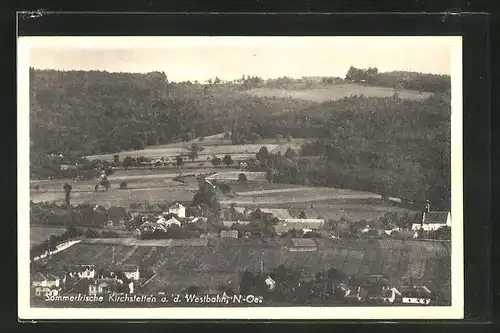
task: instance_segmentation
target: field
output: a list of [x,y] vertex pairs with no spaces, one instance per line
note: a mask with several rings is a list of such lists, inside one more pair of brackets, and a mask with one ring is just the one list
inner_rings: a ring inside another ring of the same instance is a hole
[[[223,158],[226,154],[231,155],[233,160],[241,160],[254,157],[261,147],[265,146],[270,151],[280,151],[283,155],[289,147],[293,149],[299,149],[307,141],[304,139],[292,139],[290,143],[283,139],[279,142],[274,139],[265,139],[258,143],[254,144],[243,144],[235,145],[228,139],[220,138],[220,134],[215,136],[211,136],[201,142],[197,140],[187,142],[175,143],[164,145],[149,146],[142,150],[133,150],[118,153],[120,160],[128,156],[135,158],[142,156],[151,159],[157,159],[163,157],[172,163],[175,157],[180,154],[187,154],[192,144],[196,143],[203,148],[198,154],[198,158],[191,162],[189,159],[185,164],[194,164],[205,163],[205,167],[211,167],[210,161],[214,155],[218,157]],[[96,159],[112,161],[115,154],[103,154],[101,155],[92,155],[85,157],[90,160]]]
[[[185,177],[184,183],[173,180],[180,175],[194,175],[212,173],[207,179],[231,185],[231,193],[221,198],[220,202],[224,207],[233,204],[238,206],[280,208],[288,208],[295,218],[303,211],[309,217],[315,218],[320,216],[326,219],[339,219],[343,217],[349,220],[370,220],[378,218],[386,212],[398,209],[384,203],[379,194],[351,190],[320,187],[311,187],[287,184],[275,184],[267,182],[265,172],[250,172],[221,167],[213,167],[209,160],[214,155],[221,157],[228,153],[235,160],[242,156],[254,157],[256,152],[264,145],[271,151],[285,152],[288,147],[299,149],[306,140],[295,138],[287,142],[266,139],[257,144],[234,145],[222,134],[204,137],[200,143],[198,139],[188,142],[174,143],[166,145],[148,147],[143,150],[123,152],[119,154],[120,160],[127,156],[144,156],[150,158],[166,157],[171,160],[178,154],[187,152],[192,143],[197,142],[204,148],[194,163],[188,162],[180,169],[174,167],[160,168],[118,169],[109,178],[112,187],[106,192],[101,189],[97,192],[93,191],[97,180],[71,181],[72,187],[71,200],[72,204],[87,203],[114,206],[130,207],[130,203],[148,202],[152,204],[159,203],[169,204],[175,201],[191,201],[197,189],[197,180],[193,177]],[[45,201],[62,204],[64,200],[63,184],[70,180],[33,180],[30,185],[37,184],[40,188],[31,190],[31,198],[34,202]],[[90,156],[90,159],[113,160],[113,154]],[[241,172],[246,174],[247,181],[243,183],[237,181]],[[127,189],[118,189],[121,182],[127,182]],[[330,89],[345,89],[340,85]]]
[[[236,181],[240,172],[220,168],[211,170],[218,172],[210,179],[216,179],[220,182],[227,183],[231,188],[232,196],[222,197],[220,202],[224,207],[233,204],[237,206],[280,208],[286,208],[296,218],[303,210],[308,217],[315,218],[320,216],[326,219],[339,219],[343,217],[349,220],[369,220],[377,218],[386,212],[400,210],[396,207],[389,206],[383,202],[378,194],[351,190],[320,187],[308,187],[300,185],[268,183],[263,173],[255,172],[245,172],[248,181],[244,183]],[[33,180],[31,184],[39,184],[39,190],[31,190],[31,199],[35,202],[46,201],[60,204],[64,203],[64,193],[62,189],[64,182],[71,182],[73,189],[71,193],[71,200],[72,204],[86,203],[103,205],[108,207],[112,205],[128,208],[131,203],[148,202],[152,204],[157,203],[164,203],[169,204],[175,201],[191,201],[197,189],[197,180],[193,177],[185,177],[185,183],[172,180],[180,174],[174,170],[156,169],[136,169],[132,170],[119,170],[109,177],[111,188],[105,193],[101,188],[98,192],[94,191],[95,180],[75,181],[61,179],[55,180]],[[211,169],[190,169],[188,174],[207,174]],[[127,181],[127,189],[118,189],[121,181]]]
[[[139,244],[135,240],[126,246],[123,239],[111,244],[112,240],[103,241],[81,242],[44,260],[47,265],[57,270],[72,264],[93,264],[99,267],[105,267],[113,263],[132,264],[147,268],[152,268],[157,274],[152,284],[153,289],[166,288],[171,277],[183,275],[184,279],[175,279],[178,290],[193,284],[202,286],[223,283],[229,278],[236,279],[239,273],[247,269],[254,271],[260,267],[261,261],[265,271],[282,264],[302,272],[303,276],[311,277],[317,272],[335,268],[340,269],[349,276],[362,277],[372,274],[386,274],[393,284],[404,278],[411,279],[412,283],[424,283],[430,287],[438,287],[448,282],[450,278],[450,255],[446,244],[438,241],[408,241],[384,239],[367,242],[350,242],[325,239],[316,239],[317,250],[312,252],[291,252],[283,245],[290,245],[288,240],[281,239],[272,243],[264,244],[247,240],[210,240],[205,247],[198,244],[173,244],[167,245]],[[225,276],[224,280],[210,278],[210,276]]]
[[66,232],[66,228],[64,227],[48,226],[31,226],[30,229],[30,246],[36,245],[41,243],[49,239],[51,235],[60,235],[65,233]]
[[368,86],[357,84],[338,84],[319,89],[303,89],[297,90],[281,89],[259,88],[249,90],[247,93],[254,96],[262,97],[290,98],[308,100],[318,102],[322,102],[339,99],[353,95],[362,95],[368,97],[390,97],[397,92],[400,98],[419,100],[425,99],[433,95],[432,93],[407,90],[396,90],[391,88]]

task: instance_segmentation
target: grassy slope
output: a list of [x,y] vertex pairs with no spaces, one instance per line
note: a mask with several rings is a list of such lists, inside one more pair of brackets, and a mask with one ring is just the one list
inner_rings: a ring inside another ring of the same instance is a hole
[[331,100],[335,100],[353,95],[363,95],[369,97],[390,97],[395,93],[399,94],[400,98],[420,100],[430,97],[432,93],[407,90],[396,90],[392,88],[380,87],[357,84],[338,84],[321,88],[293,90],[280,89],[260,88],[252,89],[246,92],[248,94],[253,96],[262,97],[290,98],[308,100],[318,102],[322,102]]
[[288,240],[280,239],[276,243],[262,246],[259,242],[253,243],[247,240],[228,241],[212,240],[207,247],[139,247],[131,253],[131,246],[118,245],[88,244],[83,243],[77,244],[47,260],[48,266],[57,269],[73,264],[94,264],[101,267],[110,265],[114,246],[115,261],[153,268],[159,273],[160,281],[170,274],[182,274],[187,277],[201,273],[209,274],[234,274],[247,269],[256,270],[262,258],[267,269],[281,265],[293,267],[307,275],[312,275],[316,272],[334,267],[344,270],[347,274],[361,276],[368,274],[386,274],[395,281],[405,277],[412,278],[414,283],[419,282],[439,286],[450,278],[450,260],[448,251],[441,242],[386,240],[377,240],[369,242],[342,242],[325,239],[317,240],[319,252],[291,252],[282,247],[286,244],[290,245]]

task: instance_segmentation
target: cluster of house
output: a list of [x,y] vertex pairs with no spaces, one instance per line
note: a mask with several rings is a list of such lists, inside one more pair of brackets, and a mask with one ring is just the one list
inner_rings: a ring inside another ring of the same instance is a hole
[[[420,305],[429,305],[432,300],[431,296],[432,294],[431,290],[424,285],[414,285],[395,287],[389,285],[386,278],[381,275],[372,275],[366,278],[365,282],[369,282],[369,285],[361,283],[349,285],[345,283],[340,283],[335,286],[341,293],[344,298],[349,301],[362,302],[369,302],[381,304],[397,304]],[[275,281],[271,276],[267,276],[264,281],[268,291],[272,292],[275,291],[277,286]]]
[[377,303],[394,304],[423,305],[430,305],[432,292],[425,286],[402,286],[398,288],[395,287],[385,286],[375,292],[364,289],[362,286],[352,287],[348,287],[342,284],[338,287],[344,292],[344,297],[347,299],[351,299],[357,301],[369,301]]
[[108,268],[97,272],[94,265],[75,265],[69,267],[67,270],[58,274],[37,272],[32,275],[31,280],[32,291],[35,297],[42,298],[49,296],[56,296],[67,293],[79,293],[91,295],[96,295],[112,293],[123,293],[132,294],[140,278],[139,267],[134,265],[122,265]]
[[[263,208],[233,207],[234,211],[237,215],[237,219],[223,219],[222,224],[227,230],[221,230],[217,231],[219,237],[226,238],[238,238],[239,234],[237,230],[230,230],[234,224],[245,225],[250,224],[251,214],[258,211],[278,220],[274,228],[277,235],[282,235],[294,230],[304,234],[310,232],[324,233],[322,228],[326,220],[319,218],[314,219],[308,218],[296,218],[290,215],[288,209],[274,208]],[[207,222],[207,218],[191,212],[187,213],[190,208],[177,201],[169,207],[162,213],[151,221],[147,217],[143,217],[143,223],[135,230],[137,236],[143,233],[153,232],[159,230],[166,232],[168,228],[173,225],[180,226],[187,224],[194,223],[202,224]],[[430,211],[430,205],[427,205],[426,209],[422,215],[421,221],[413,224],[410,230],[405,230],[398,228],[393,228],[385,230],[374,230],[369,226],[359,231],[368,234],[376,231],[378,236],[390,235],[391,236],[401,236],[405,238],[418,238],[420,233],[424,231],[434,231],[446,226],[451,227],[451,217],[449,212],[435,211]],[[332,236],[329,234],[324,236]]]
[[166,232],[169,226],[175,225],[179,227],[184,223],[195,223],[203,221],[206,221],[206,218],[200,217],[188,217],[186,213],[186,206],[181,203],[177,202],[170,206],[167,210],[158,216],[156,220],[151,221],[145,216],[142,217],[142,224],[134,231],[138,237],[142,233],[150,233],[159,230]]
[[427,206],[422,216],[422,220],[418,223],[414,223],[412,226],[412,230],[415,231],[423,230],[424,231],[434,231],[446,226],[451,228],[451,216],[450,212],[434,211],[430,211],[430,206]]
[[[320,230],[324,224],[324,219],[307,219],[295,218],[291,216],[287,209],[257,208],[253,209],[241,207],[234,207],[235,210],[241,219],[230,221],[223,221],[222,224],[225,228],[230,229],[234,224],[246,225],[250,223],[250,215],[258,211],[276,218],[278,222],[275,226],[275,230],[278,235],[284,234],[293,229],[298,231],[307,232]],[[184,224],[195,223],[206,223],[208,218],[200,216],[187,216],[186,211],[187,207],[181,203],[177,202],[173,204],[153,221],[148,220],[147,217],[143,216],[143,222],[136,230],[137,235],[144,233],[153,232],[158,229],[164,232],[172,225],[180,226]],[[238,238],[238,230],[220,230],[219,236],[223,238]]]
[[[384,233],[390,236],[406,238],[419,238],[422,232],[427,232],[439,230],[440,228],[447,227],[451,227],[451,216],[450,212],[442,211],[431,211],[427,209],[422,215],[422,219],[417,222],[412,224],[411,230],[407,229],[403,229],[396,227],[384,230],[379,232],[380,236]],[[369,233],[374,231],[369,225],[360,231],[363,233]]]

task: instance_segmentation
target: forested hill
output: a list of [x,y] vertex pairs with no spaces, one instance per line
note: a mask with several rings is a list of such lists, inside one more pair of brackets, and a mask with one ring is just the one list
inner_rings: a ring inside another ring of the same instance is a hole
[[40,70],[30,69],[30,104],[32,154],[41,154],[55,152],[62,152],[66,155],[74,154],[79,156],[92,154],[109,153],[132,149],[140,149],[146,145],[163,144],[178,140],[189,140],[193,138],[227,131],[237,124],[246,122],[248,118],[261,121],[273,114],[291,110],[298,110],[315,103],[285,99],[252,97],[241,92],[238,86],[233,84],[219,85],[214,84],[206,85],[187,83],[169,83],[165,74],[158,72],[145,74],[111,73],[99,71],[68,71]]
[[[256,137],[276,137],[277,133],[284,136],[318,138],[320,142],[304,147],[302,155],[323,156],[327,162],[300,168],[299,176],[307,175],[319,184],[333,186],[340,185],[381,192],[412,199],[432,198],[434,202],[443,202],[443,207],[449,206],[450,190],[450,86],[443,83],[443,77],[430,75],[406,75],[404,80],[397,77],[397,71],[389,75],[409,86],[415,85],[435,95],[423,100],[405,100],[395,95],[391,97],[374,97],[352,96],[321,103],[289,98],[264,98],[247,95],[243,90],[254,88],[251,84],[225,83],[209,84],[187,83],[169,83],[165,74],[159,72],[144,74],[110,73],[97,71],[42,71],[32,69],[30,82],[31,124],[31,163],[38,164],[37,157],[43,160],[44,154],[55,152],[79,156],[143,148],[147,145],[161,144],[224,132],[232,132],[233,143],[244,143]],[[291,176],[287,167],[281,169],[283,181],[304,181]],[[356,80],[359,73],[351,69],[352,80]],[[372,75],[377,80],[386,76],[377,73]],[[427,88],[438,85],[439,89],[433,91]],[[266,82],[254,80],[258,85]]]

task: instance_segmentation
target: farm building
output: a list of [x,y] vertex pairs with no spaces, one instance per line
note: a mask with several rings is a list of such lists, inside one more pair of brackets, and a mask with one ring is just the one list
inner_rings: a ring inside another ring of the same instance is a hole
[[178,202],[175,203],[169,207],[168,212],[170,214],[174,214],[181,218],[185,218],[186,216],[186,207],[180,203]]
[[293,219],[288,210],[287,209],[269,208],[259,208],[259,210],[263,213],[268,214],[272,214],[274,217],[279,219],[280,220],[289,220]]
[[145,221],[147,222],[145,222],[139,226],[138,230],[141,232],[153,232],[157,229],[159,229],[164,232],[166,232],[167,231],[164,225],[160,223],[156,223]]
[[57,296],[60,292],[62,288],[58,287],[39,286],[35,286],[37,287],[34,287],[35,296],[38,297]]
[[236,230],[222,230],[220,234],[220,237],[223,238],[238,238],[238,231]]
[[406,304],[415,304],[428,305],[431,300],[431,291],[425,286],[404,286],[399,289],[402,298],[402,302]]
[[234,208],[236,212],[241,214],[245,217],[248,217],[250,213],[254,212],[249,208],[245,207],[234,207]]
[[274,291],[276,287],[276,283],[272,278],[268,276],[265,280],[265,282],[269,291]]
[[60,279],[54,275],[52,274],[43,274],[40,272],[38,272],[32,276],[31,281],[32,283],[32,287],[43,287],[54,288],[58,288],[60,283]]
[[292,252],[313,252],[317,250],[317,243],[312,239],[293,238],[292,240],[291,238],[292,246],[288,247],[288,250]]
[[[110,278],[101,279],[93,280],[88,284],[88,294],[91,295],[107,294],[109,293],[122,292],[124,288],[123,287],[123,281]],[[132,281],[126,286],[127,293],[134,293],[134,285]]]
[[161,216],[157,221],[156,223],[163,226],[168,227],[172,225],[176,225],[180,227],[181,226],[181,222],[174,217],[173,216],[168,219],[168,220],[163,216]]
[[74,277],[76,276],[81,279],[93,279],[95,276],[95,267],[92,265],[76,265],[68,268],[68,272],[70,276]]
[[324,223],[324,219],[288,219],[284,221],[280,221],[275,227],[275,230],[278,235],[283,234],[291,230],[301,230],[304,232],[317,231],[322,227]]
[[225,227],[229,228],[236,224],[247,225],[251,222],[249,221],[224,221],[222,222]]
[[434,212],[424,212],[422,216],[422,221],[419,223],[414,223],[412,226],[412,230],[419,230],[421,229],[425,231],[430,231],[437,230],[445,226],[451,227],[451,216],[450,212],[432,211]]
[[126,278],[128,279],[137,281],[140,278],[139,267],[135,265],[119,265],[121,266],[112,267],[111,272],[115,273],[115,275],[119,272],[123,273]]

